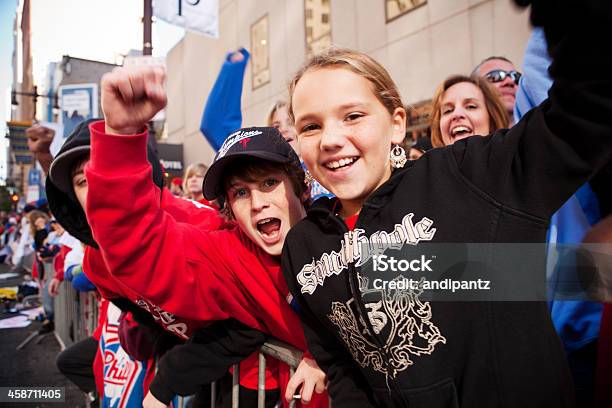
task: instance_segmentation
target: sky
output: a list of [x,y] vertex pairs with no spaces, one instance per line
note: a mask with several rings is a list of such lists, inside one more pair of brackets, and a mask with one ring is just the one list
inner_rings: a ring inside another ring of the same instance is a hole
[[[118,63],[130,49],[142,49],[142,28],[143,0],[31,0],[32,53],[34,81],[41,88],[43,84],[47,67],[50,62],[60,61],[63,55],[113,63]],[[10,91],[12,79],[11,59],[13,44],[12,34],[15,12],[18,0],[0,0],[0,178],[5,176],[6,168],[6,148],[8,140],[4,138],[6,121],[10,119]],[[158,20],[153,23],[153,55],[163,56],[184,36],[184,30]]]
[[13,22],[16,5],[16,0],[0,0],[0,177],[3,177],[6,171],[5,161],[7,141],[5,138],[5,122],[10,116],[10,88],[12,80],[11,59],[13,46],[12,41]]

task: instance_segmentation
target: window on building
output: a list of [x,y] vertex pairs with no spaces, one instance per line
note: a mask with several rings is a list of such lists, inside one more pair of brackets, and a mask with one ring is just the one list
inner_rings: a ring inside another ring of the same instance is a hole
[[427,0],[385,0],[386,22],[389,22],[412,10],[425,4],[426,4]]
[[330,18],[331,10],[331,5],[329,0],[304,0],[305,14],[306,54],[310,56],[328,48],[331,46],[331,22]]
[[271,81],[270,80],[269,56],[268,37],[268,16],[266,14],[251,26],[251,41],[252,61],[251,65],[252,69],[252,88],[255,89]]

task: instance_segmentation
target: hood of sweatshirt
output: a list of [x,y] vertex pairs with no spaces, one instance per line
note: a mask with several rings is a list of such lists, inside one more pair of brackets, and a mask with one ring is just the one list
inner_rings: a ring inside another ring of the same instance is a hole
[[[91,119],[80,123],[67,139],[52,162],[46,182],[46,193],[51,211],[59,223],[73,236],[88,246],[99,248],[94,239],[84,211],[77,199],[72,186],[71,170],[80,158],[90,153],[90,147],[91,137],[89,125],[101,119]],[[163,170],[158,157],[154,150],[148,145],[148,159],[152,167],[152,175],[154,183],[161,189],[164,185]]]

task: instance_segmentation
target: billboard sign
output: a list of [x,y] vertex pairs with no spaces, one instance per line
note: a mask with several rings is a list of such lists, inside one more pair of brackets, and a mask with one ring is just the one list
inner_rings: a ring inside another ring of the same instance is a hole
[[63,126],[63,137],[66,138],[81,121],[96,117],[98,114],[98,84],[77,84],[75,85],[66,85],[59,87],[60,109],[61,109],[60,122]]

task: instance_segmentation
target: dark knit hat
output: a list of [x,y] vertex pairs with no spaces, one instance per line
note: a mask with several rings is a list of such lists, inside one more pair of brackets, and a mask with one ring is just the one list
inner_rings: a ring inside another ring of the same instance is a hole
[[213,200],[223,195],[223,176],[227,167],[237,160],[247,157],[253,157],[277,163],[294,163],[300,166],[300,159],[292,148],[277,129],[272,127],[252,127],[241,129],[229,135],[219,150],[205,176],[203,184],[203,193],[206,199]]
[[[45,187],[50,210],[61,226],[73,236],[87,245],[97,248],[97,244],[94,239],[83,208],[77,200],[72,185],[71,170],[80,158],[90,153],[91,138],[89,124],[102,119],[90,119],[80,123],[68,137],[55,157],[50,168]],[[163,171],[158,158],[154,151],[148,146],[148,159],[152,166],[153,170],[152,174],[154,183],[161,188],[163,187]]]

